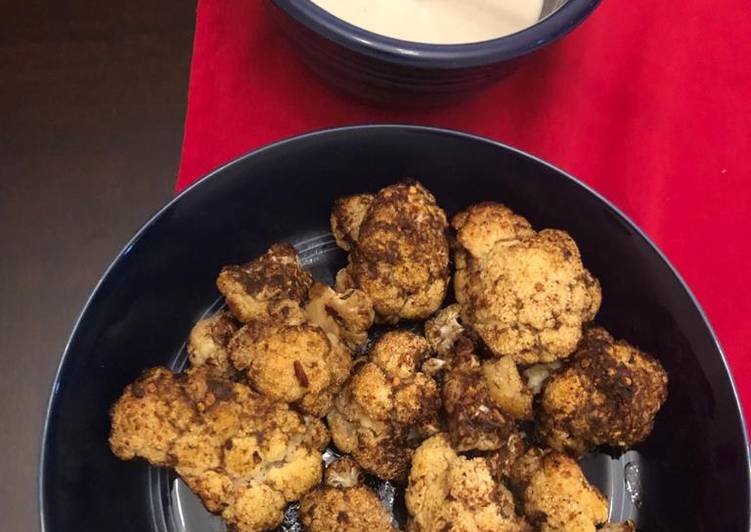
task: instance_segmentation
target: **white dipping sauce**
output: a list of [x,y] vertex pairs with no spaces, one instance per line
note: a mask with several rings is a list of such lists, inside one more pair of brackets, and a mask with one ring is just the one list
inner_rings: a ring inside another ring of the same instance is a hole
[[514,33],[535,24],[541,16],[543,0],[311,0],[317,5],[346,22],[375,33],[407,41],[438,44],[455,44],[485,41]]

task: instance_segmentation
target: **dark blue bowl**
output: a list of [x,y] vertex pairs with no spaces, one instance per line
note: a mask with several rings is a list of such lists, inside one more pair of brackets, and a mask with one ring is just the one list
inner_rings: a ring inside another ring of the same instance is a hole
[[[333,200],[345,194],[373,191],[405,175],[421,179],[450,215],[479,200],[500,200],[531,220],[535,227],[566,228],[579,243],[585,264],[601,281],[605,300],[597,322],[657,356],[670,374],[669,397],[647,442],[622,456],[593,455],[584,461],[585,471],[610,500],[612,518],[636,518],[644,531],[704,531],[749,532],[749,461],[746,433],[733,383],[720,348],[706,318],[679,276],[645,235],[610,203],[570,176],[536,158],[497,143],[456,132],[408,126],[366,126],[313,133],[258,150],[218,170],[177,197],[141,229],[107,271],[83,311],[64,354],[52,392],[43,443],[40,482],[41,521],[46,532],[214,531],[204,512],[170,475],[138,462],[119,462],[108,449],[109,409],[124,387],[146,368],[164,364],[179,368],[184,362],[184,342],[193,323],[219,299],[213,282],[221,266],[255,257],[277,240],[295,243],[318,277],[327,278],[346,259],[331,242],[327,220]],[[625,479],[639,490],[626,490]]]
[[357,95],[388,102],[410,103],[434,103],[455,99],[488,85],[510,72],[518,60],[565,35],[579,24],[595,9],[601,0],[545,0],[542,20],[533,26],[511,35],[484,42],[456,45],[443,45],[416,43],[390,38],[361,29],[339,19],[307,0],[271,0],[272,11],[306,63],[317,73],[338,88]]

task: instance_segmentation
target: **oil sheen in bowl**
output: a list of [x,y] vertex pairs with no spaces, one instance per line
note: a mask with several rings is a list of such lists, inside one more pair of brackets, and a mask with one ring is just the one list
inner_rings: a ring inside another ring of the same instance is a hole
[[407,41],[434,44],[462,44],[486,41],[512,34],[534,25],[541,17],[544,0],[311,0],[315,4],[346,22],[374,33]]

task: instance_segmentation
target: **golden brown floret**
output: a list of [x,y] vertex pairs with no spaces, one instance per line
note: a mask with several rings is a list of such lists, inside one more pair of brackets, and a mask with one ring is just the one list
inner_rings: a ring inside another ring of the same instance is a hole
[[360,194],[337,199],[334,203],[331,214],[330,223],[333,234],[339,247],[349,252],[357,241],[359,237],[360,228],[374,198],[373,194]]
[[593,319],[600,306],[601,298],[599,283],[583,266],[578,248],[572,238],[563,231],[547,229],[536,233],[527,221],[499,203],[481,203],[455,216],[452,223],[457,232],[455,295],[462,308],[462,321],[472,328],[496,356],[511,356],[517,363],[528,364],[553,361],[570,356],[581,337],[582,326]]
[[444,434],[438,434],[425,441],[414,453],[405,500],[410,516],[409,530],[415,532],[531,532],[531,528],[525,520],[516,514],[512,495],[506,487],[495,479],[488,461],[484,457],[468,458],[458,455]]
[[360,483],[359,470],[355,462],[347,457],[335,461],[327,468],[325,485],[309,493],[302,499],[300,507],[300,520],[309,532],[392,532],[396,530],[391,523],[391,516],[373,491]]
[[295,248],[288,244],[274,244],[264,255],[242,266],[224,266],[217,279],[217,287],[224,296],[231,312],[241,322],[286,320],[294,316],[301,320],[301,307],[306,301],[308,292],[313,282],[312,275],[303,269]]
[[368,329],[372,326],[375,316],[371,300],[364,292],[354,289],[349,289],[340,293],[321,283],[314,283],[309,292],[309,301],[305,309],[308,320],[322,328],[326,333],[335,335],[352,351],[359,349],[368,341]]
[[245,326],[234,336],[229,345],[230,357],[235,368],[246,372],[249,381],[255,389],[272,399],[297,404],[303,412],[320,417],[324,416],[330,410],[334,397],[348,377],[351,367],[351,354],[336,336],[327,334],[321,327],[305,322],[299,324],[278,326],[268,323],[254,322]]
[[352,455],[361,467],[380,478],[391,480],[404,478],[407,470],[412,450],[423,438],[436,431],[440,397],[437,385],[431,378],[416,370],[429,348],[423,338],[405,331],[385,333],[372,348],[371,361],[361,363],[335,401],[335,408],[328,414],[327,418],[334,442],[341,451]]
[[208,366],[222,374],[229,377],[233,375],[235,371],[231,364],[227,347],[231,338],[241,326],[228,311],[221,311],[211,317],[200,320],[192,329],[189,338],[187,349],[191,365],[195,367],[202,366]]
[[487,451],[501,449],[506,446],[509,440],[518,433],[513,416],[503,411],[493,399],[481,361],[472,351],[472,345],[465,340],[461,340],[455,356],[453,366],[447,375],[442,390],[442,400],[446,412],[448,435],[453,447],[460,452],[475,450]]
[[590,485],[577,463],[566,455],[554,451],[532,448],[516,462],[511,475],[512,482],[520,497],[524,514],[542,532],[594,532],[598,525],[608,520],[608,502],[597,489]]
[[542,394],[539,428],[548,445],[555,449],[579,455],[599,445],[627,448],[644,440],[651,432],[656,414],[667,397],[668,376],[656,359],[623,341],[615,341],[603,328],[593,328],[588,330],[582,343],[568,365],[547,381]]
[[483,375],[491,398],[501,411],[515,419],[531,419],[533,414],[532,407],[532,394],[523,380],[512,357],[503,357],[497,359],[483,361],[482,365]]
[[[401,319],[414,320],[427,318],[438,309],[446,294],[449,278],[449,256],[446,215],[437,205],[434,197],[420,184],[401,183],[384,188],[375,195],[370,202],[346,198],[337,203],[332,219],[332,229],[343,247],[350,250],[348,266],[337,277],[337,287],[341,290],[351,287],[360,288],[370,296],[379,320],[393,324]],[[344,210],[350,213],[346,223],[337,211],[342,209],[342,205],[348,205]],[[360,227],[352,227],[361,219]]]
[[274,403],[242,384],[232,382],[215,375],[206,367],[192,369],[183,374],[174,374],[166,368],[153,368],[127,387],[112,409],[110,443],[113,453],[121,459],[144,458],[155,466],[172,467],[201,499],[209,511],[220,515],[240,532],[247,532],[272,529],[281,523],[286,503],[299,499],[319,483],[322,475],[322,449],[328,444],[328,434],[320,420],[302,416],[280,403]]

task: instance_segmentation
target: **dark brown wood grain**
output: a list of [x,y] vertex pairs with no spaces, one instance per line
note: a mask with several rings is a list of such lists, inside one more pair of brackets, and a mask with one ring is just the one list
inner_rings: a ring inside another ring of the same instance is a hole
[[0,529],[10,531],[27,531],[39,529],[36,489],[41,430],[51,383],[69,332],[91,289],[113,257],[140,225],[172,195],[181,145],[196,2],[175,0],[114,2],[106,0],[0,0],[0,243],[0,446],[3,450],[0,462]]

